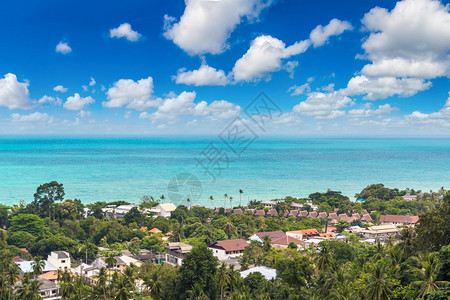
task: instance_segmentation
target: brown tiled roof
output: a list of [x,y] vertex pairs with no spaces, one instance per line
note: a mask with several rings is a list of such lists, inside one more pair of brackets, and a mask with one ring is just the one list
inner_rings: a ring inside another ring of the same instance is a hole
[[321,237],[332,238],[334,237],[334,234],[332,233],[321,233],[320,235]]
[[51,271],[47,272],[38,276],[38,278],[41,278],[49,280],[54,280],[58,279],[58,272],[56,271]]
[[331,219],[337,219],[338,217],[337,213],[330,213],[328,217]]
[[411,224],[415,224],[419,219],[419,217],[417,216],[401,215],[381,215],[380,218],[380,223],[396,223]]
[[302,233],[302,235],[306,235],[306,236],[310,235],[314,235],[319,234],[318,231],[314,228],[312,229],[300,230]]
[[293,242],[298,245],[301,244],[305,243],[304,242],[293,237],[289,236],[286,236],[279,239],[273,240],[272,243],[273,244],[285,245],[289,245],[292,241]]
[[318,217],[322,219],[327,218],[328,214],[325,212],[320,212],[318,216],[320,216]]
[[225,213],[230,213],[234,210],[231,208],[226,208],[225,211]]
[[242,214],[243,213],[241,209],[234,209],[233,212],[235,214]]
[[267,213],[267,215],[274,216],[278,216],[278,212],[274,209],[270,209]]
[[162,233],[162,231],[155,227],[156,228],[152,228],[151,230],[148,231],[151,233]]
[[339,218],[344,217],[348,217],[348,215],[346,214],[339,214]]
[[256,233],[257,236],[261,239],[262,239],[266,236],[268,236],[270,237],[272,241],[278,239],[282,238],[282,237],[286,236],[284,232],[280,231],[276,231],[272,232],[260,232]]
[[354,219],[359,220],[361,218],[359,214],[357,213],[353,213],[352,216]]
[[318,213],[313,211],[314,212],[310,212],[309,215],[310,217],[314,218],[318,216]]
[[262,209],[258,209],[260,210],[255,210],[254,213],[255,215],[260,216],[265,216],[265,211]]
[[372,220],[371,216],[368,214],[363,214],[362,218],[360,218],[365,220],[363,221],[369,222],[373,221]]
[[304,217],[308,216],[308,212],[305,210],[301,211],[300,211],[298,216],[300,216]]
[[290,210],[289,214],[288,215],[288,216],[292,216],[296,217],[299,213],[298,210]]
[[248,245],[248,244],[245,240],[241,239],[235,239],[233,240],[226,240],[218,241],[210,245],[209,247],[219,246],[225,250],[226,251],[243,251]]

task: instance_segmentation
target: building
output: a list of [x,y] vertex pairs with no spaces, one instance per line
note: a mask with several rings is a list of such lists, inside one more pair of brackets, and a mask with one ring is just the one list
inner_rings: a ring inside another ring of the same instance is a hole
[[265,237],[268,236],[271,240],[272,241],[279,239],[287,235],[284,232],[280,231],[275,231],[273,232],[260,232],[256,233],[249,237],[249,240],[254,240],[263,243]]
[[398,226],[406,226],[413,225],[418,222],[419,218],[418,216],[400,215],[381,215],[380,218],[380,224],[385,225],[390,224]]
[[171,212],[175,211],[176,207],[173,203],[161,203],[156,206],[157,207],[152,208],[151,212],[156,212],[157,215],[160,216],[167,218],[170,218],[171,216]]
[[[33,272],[33,269],[34,261],[18,261],[20,262],[16,262],[16,264],[19,268],[22,274],[26,273]],[[44,260],[44,262],[43,273],[44,273],[52,271],[56,271],[59,269],[58,268],[49,262]]]
[[243,253],[245,248],[248,244],[245,240],[241,239],[236,239],[232,240],[226,240],[218,241],[207,247],[213,252],[214,256],[221,260],[238,257]]
[[368,213],[364,213],[366,214],[363,214],[360,220],[364,223],[367,223],[372,222],[372,218],[371,217]]
[[286,235],[294,238],[300,240],[305,240],[310,239],[314,237],[319,237],[319,235],[318,231],[314,228],[310,229],[302,230],[290,231],[286,232]]
[[264,207],[275,208],[278,203],[281,202],[285,202],[282,200],[279,200],[275,201],[262,201],[260,204],[264,206]]
[[290,243],[294,243],[297,247],[303,246],[305,243],[302,241],[291,236],[287,235],[286,236],[279,239],[277,239],[273,241],[272,242],[273,247],[279,249],[287,249]]
[[384,240],[387,236],[398,235],[399,233],[399,229],[394,225],[389,225],[391,224],[387,225],[372,226],[367,229],[355,229],[352,231],[356,234],[360,234],[364,236],[362,237],[369,238],[377,238],[381,240]]
[[[132,208],[136,208],[140,209],[138,205],[134,204],[129,204],[125,205],[121,205],[119,206],[113,205],[109,205],[105,207],[102,209],[103,213],[106,218],[112,218],[123,219],[126,213],[128,213]],[[151,210],[145,209],[145,210],[141,210],[142,212],[147,213]]]
[[49,262],[61,270],[69,270],[71,266],[71,261],[69,253],[64,251],[52,251],[48,257],[47,256],[47,261]]
[[240,274],[242,278],[246,278],[249,274],[257,272],[261,273],[267,280],[270,280],[276,278],[276,269],[271,268],[264,266],[258,266],[249,269],[245,271],[240,272]]
[[[126,262],[124,262],[119,256],[115,256],[117,257],[114,257],[115,261],[115,265],[110,269],[116,270],[122,272],[127,266]],[[99,268],[103,268],[107,269],[108,268],[108,264],[106,262],[106,258],[102,257],[97,257],[92,264],[93,267]]]
[[44,299],[49,299],[47,300],[54,299],[61,299],[61,297],[59,293],[60,286],[55,283],[55,282],[42,278],[37,278],[37,279],[40,284],[39,290],[40,292],[40,296]]
[[417,195],[405,195],[401,197],[406,201],[413,201],[417,200]]
[[171,243],[167,243],[166,248],[166,263],[169,263],[176,266],[180,266],[182,265],[182,261],[186,256],[192,249],[193,247],[190,245],[180,242],[175,242]]

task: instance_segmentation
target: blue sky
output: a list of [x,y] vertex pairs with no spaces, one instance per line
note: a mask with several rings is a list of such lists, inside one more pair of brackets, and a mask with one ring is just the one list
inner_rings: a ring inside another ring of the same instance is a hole
[[149,0],[120,2],[116,1],[41,1],[6,1],[0,13],[0,135],[103,135],[202,135],[217,134],[238,116],[249,122],[243,110],[260,92],[265,92],[284,112],[267,121],[266,135],[450,135],[450,17],[448,1],[426,0],[380,1],[340,1],[252,0],[203,0],[169,1]]

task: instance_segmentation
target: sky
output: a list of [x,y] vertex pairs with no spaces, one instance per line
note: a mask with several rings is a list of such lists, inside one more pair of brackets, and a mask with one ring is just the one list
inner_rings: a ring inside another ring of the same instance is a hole
[[238,119],[250,126],[256,126],[249,112],[261,95],[277,110],[270,114],[258,110],[258,116],[265,121],[262,134],[276,136],[450,136],[450,3],[442,0],[367,1],[355,0],[342,1],[324,0],[307,1],[289,0],[189,0],[71,1],[30,0],[4,2],[0,15],[0,135],[147,135],[152,136],[217,135]]

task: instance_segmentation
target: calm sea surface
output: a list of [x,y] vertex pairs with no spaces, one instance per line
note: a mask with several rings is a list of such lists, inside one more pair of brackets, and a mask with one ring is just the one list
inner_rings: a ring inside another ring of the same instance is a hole
[[[205,137],[199,138],[91,139],[46,139],[42,138],[24,139],[0,139],[0,204],[15,204],[20,200],[31,201],[38,185],[54,180],[64,184],[67,198],[77,198],[85,202],[123,200],[137,202],[144,195],[152,195],[157,198],[164,194],[168,199],[168,184],[173,177],[180,173],[194,174],[201,182],[201,193],[196,203],[211,206],[210,195],[214,197],[215,205],[223,207],[223,194],[233,196],[236,205],[239,201],[239,189],[243,189],[242,202],[257,198],[265,200],[289,195],[304,197],[315,191],[338,190],[351,197],[370,183],[383,183],[390,187],[436,190],[442,186],[450,188],[450,139],[357,139],[335,138],[305,138],[257,139],[239,157],[218,139]],[[204,170],[210,171],[215,177],[215,182],[211,174]]]

